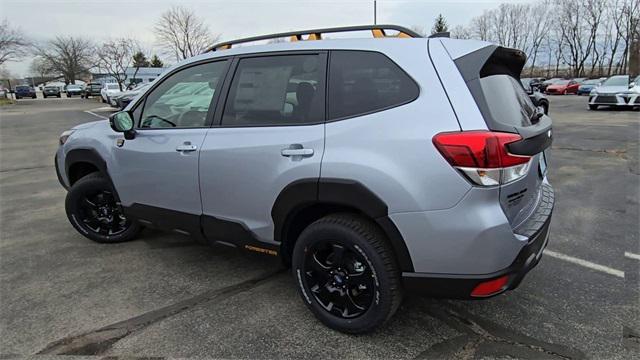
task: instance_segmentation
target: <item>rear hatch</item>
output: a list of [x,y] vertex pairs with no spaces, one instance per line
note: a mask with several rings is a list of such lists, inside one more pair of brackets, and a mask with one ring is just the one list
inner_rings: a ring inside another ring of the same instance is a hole
[[[499,186],[500,203],[511,225],[515,228],[526,220],[533,212],[540,199],[547,166],[545,151],[552,143],[552,120],[532,103],[520,81],[520,73],[526,61],[526,55],[521,51],[493,45],[488,45],[453,60],[467,85],[490,132],[508,138],[504,143],[507,161],[519,158],[529,161],[516,170],[504,165]],[[503,172],[518,171],[521,173],[505,178]],[[462,132],[475,129],[466,129],[461,121]]]

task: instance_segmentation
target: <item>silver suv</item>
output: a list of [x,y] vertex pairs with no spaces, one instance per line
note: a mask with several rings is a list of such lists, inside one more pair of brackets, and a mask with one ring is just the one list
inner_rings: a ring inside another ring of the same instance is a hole
[[[66,211],[71,224],[88,239],[109,243],[131,240],[146,226],[187,234],[204,243],[220,244],[279,257],[291,268],[303,302],[327,326],[350,334],[371,331],[394,314],[406,291],[453,298],[487,298],[516,287],[527,272],[537,264],[546,245],[554,197],[546,176],[545,150],[551,143],[551,119],[533,105],[518,80],[526,59],[522,52],[479,41],[419,37],[408,29],[392,26],[368,26],[279,34],[220,44],[207,52],[172,67],[126,107],[107,121],[89,122],[62,133],[55,161],[60,182],[67,190]],[[370,30],[375,38],[321,40],[325,33]],[[236,44],[290,35],[290,41],[242,47]]]

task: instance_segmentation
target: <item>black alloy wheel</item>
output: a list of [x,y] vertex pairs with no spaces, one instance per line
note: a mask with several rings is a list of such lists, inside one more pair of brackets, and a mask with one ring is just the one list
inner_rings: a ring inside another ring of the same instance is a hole
[[125,217],[120,207],[117,203],[112,192],[107,190],[99,190],[95,193],[91,194],[84,194],[79,207],[79,219],[87,229],[103,236],[113,236],[123,233],[130,226],[130,222]]
[[94,241],[104,243],[113,243],[126,241],[134,239],[141,229],[141,225],[136,221],[126,217],[109,180],[98,173],[92,173],[80,179],[72,185],[66,197],[65,208],[68,219],[77,231],[86,237]]
[[396,259],[385,234],[374,221],[363,216],[349,213],[338,213],[328,215],[308,225],[299,236],[295,244],[292,256],[292,270],[303,302],[317,318],[328,327],[342,332],[354,334],[371,332],[388,320],[396,311],[402,300],[402,290],[399,270]]
[[316,243],[308,250],[303,265],[305,277],[304,279],[314,298],[326,311],[344,319],[354,318],[361,315],[369,309],[373,302],[376,285],[374,277],[374,273],[363,255],[353,248],[336,241],[329,240]]

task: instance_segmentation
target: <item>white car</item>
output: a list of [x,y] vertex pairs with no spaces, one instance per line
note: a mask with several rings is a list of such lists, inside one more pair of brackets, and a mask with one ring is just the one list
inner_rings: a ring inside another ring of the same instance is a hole
[[590,91],[588,104],[590,110],[596,110],[600,106],[622,107],[629,108],[640,108],[640,75],[633,79],[628,75],[615,75],[607,79],[599,86]]
[[111,97],[121,92],[120,87],[117,83],[108,83],[103,86],[101,93],[102,102],[111,104]]

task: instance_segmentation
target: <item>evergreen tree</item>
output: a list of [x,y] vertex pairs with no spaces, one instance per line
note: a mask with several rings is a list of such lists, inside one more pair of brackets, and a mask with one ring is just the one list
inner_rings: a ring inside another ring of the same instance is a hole
[[150,62],[150,67],[159,68],[165,67],[164,66],[163,62],[159,59],[157,55],[154,54],[151,59]]
[[431,33],[434,34],[448,31],[448,26],[445,19],[442,14],[439,14],[435,20],[435,22]]

